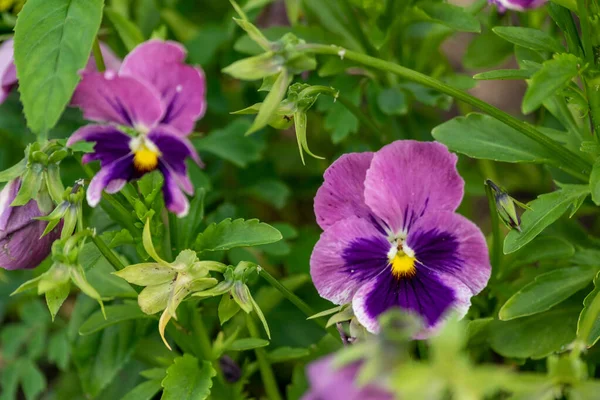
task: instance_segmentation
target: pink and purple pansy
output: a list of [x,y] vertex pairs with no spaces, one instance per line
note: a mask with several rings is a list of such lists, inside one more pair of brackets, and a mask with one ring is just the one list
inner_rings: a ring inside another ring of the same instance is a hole
[[206,85],[203,71],[199,68],[185,64],[186,53],[183,47],[176,42],[152,40],[137,46],[124,60],[118,71],[110,70],[103,72],[83,71],[82,79],[73,96],[72,104],[81,108],[86,119],[109,124],[85,126],[74,133],[67,144],[71,145],[79,141],[95,142],[94,152],[84,156],[83,163],[100,160],[101,170],[92,180],[87,193],[88,202],[92,207],[99,203],[103,189],[110,193],[118,192],[128,181],[139,178],[147,173],[158,169],[164,177],[163,193],[167,208],[181,217],[188,213],[189,203],[184,193],[193,194],[193,186],[187,174],[186,159],[190,158],[200,165],[200,159],[187,137],[193,129],[197,120],[203,116],[206,108]]
[[501,12],[507,9],[519,11],[525,11],[531,9],[537,8],[543,5],[547,0],[489,0],[489,4],[496,4]]
[[336,304],[352,303],[357,320],[372,332],[379,332],[377,317],[390,308],[398,307],[419,316],[425,325],[417,337],[426,337],[440,324],[449,311],[454,310],[461,317],[465,315],[470,305],[470,298],[480,292],[489,280],[491,269],[486,241],[479,227],[455,212],[463,197],[464,183],[456,168],[457,157],[440,143],[407,141],[393,142],[375,153],[351,153],[342,156],[329,167],[324,175],[325,180],[315,198],[315,212],[318,223],[324,231],[314,249],[311,258],[311,276],[320,295]]

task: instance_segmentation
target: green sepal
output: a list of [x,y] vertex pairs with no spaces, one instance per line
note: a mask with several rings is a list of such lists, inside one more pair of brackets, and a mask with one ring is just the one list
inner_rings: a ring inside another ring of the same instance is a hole
[[0,172],[0,182],[8,182],[13,180],[23,175],[27,169],[27,159],[23,158],[20,162],[5,170]]
[[35,163],[29,166],[23,177],[19,191],[17,195],[11,204],[13,207],[26,205],[31,200],[37,197],[39,191],[40,191],[43,181],[43,165]]
[[66,282],[57,286],[50,290],[45,293],[46,302],[53,321],[55,320],[55,317],[64,302],[69,295],[71,285],[70,280]]
[[246,58],[235,62],[225,68],[221,71],[238,79],[252,81],[266,78],[275,75],[283,69],[284,60],[282,57],[275,55],[272,51],[255,56]]
[[65,189],[60,176],[60,170],[58,164],[49,164],[43,174],[49,195],[56,204],[60,204],[63,199],[63,194]]
[[100,295],[92,285],[90,285],[86,278],[85,273],[81,265],[76,265],[71,267],[70,271],[73,282],[78,286],[81,291],[89,297],[98,301],[105,319],[106,317],[104,306],[102,299]]

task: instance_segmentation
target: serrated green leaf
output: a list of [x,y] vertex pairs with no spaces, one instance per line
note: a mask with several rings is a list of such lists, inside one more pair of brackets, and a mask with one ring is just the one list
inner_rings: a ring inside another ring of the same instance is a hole
[[152,400],[155,396],[162,388],[160,380],[150,380],[142,383],[138,385],[126,394],[121,400]]
[[538,275],[533,282],[529,283],[512,296],[502,307],[499,312],[499,318],[505,321],[539,313],[548,310],[566,299],[589,284],[597,273],[597,268],[586,266],[578,266],[558,269]]
[[507,26],[499,26],[492,29],[497,35],[512,43],[522,47],[537,51],[544,51],[556,53],[560,53],[565,51],[564,47],[554,37],[547,33],[537,29],[523,27]]
[[144,37],[142,33],[134,23],[118,12],[111,8],[108,8],[104,10],[106,15],[115,28],[119,36],[129,51],[133,50],[138,45],[144,41]]
[[579,73],[579,59],[575,56],[571,54],[558,54],[551,60],[546,61],[542,64],[542,68],[533,75],[528,88],[523,99],[522,108],[523,113],[527,114],[535,110],[550,97],[566,87]]
[[237,247],[244,247],[261,245],[276,242],[282,239],[281,233],[276,229],[265,223],[261,223],[258,219],[246,220],[240,219],[232,220],[228,218],[217,224],[213,223],[206,228],[204,232],[197,236],[194,247],[196,251],[218,251],[227,250]]
[[526,210],[521,217],[521,232],[514,230],[510,231],[506,237],[504,243],[504,253],[508,254],[516,251],[532,240],[538,235],[547,227],[554,222],[564,214],[580,196],[585,195],[589,190],[588,186],[584,185],[570,185],[569,187],[550,193],[542,195],[528,205],[532,210]]
[[205,400],[210,394],[210,390],[212,386],[212,378],[217,374],[209,361],[202,361],[201,366],[196,358],[186,353],[184,356],[176,358],[173,363],[167,370],[167,375],[162,382],[162,386],[164,390],[161,400]]
[[434,128],[432,134],[435,139],[444,144],[454,151],[462,153],[473,158],[487,159],[504,162],[543,162],[553,157],[545,148],[516,130],[489,116],[476,113],[472,113],[464,117],[457,117]]
[[480,32],[481,28],[479,20],[474,16],[465,10],[465,8],[446,3],[431,3],[420,4],[419,8],[426,13],[429,18],[433,21],[444,25],[455,30],[465,32]]
[[85,67],[89,59],[93,43],[101,23],[103,0],[28,0],[20,12],[15,29],[14,44],[14,55],[22,103],[29,128],[36,134],[45,133],[54,127],[69,101],[80,78],[78,72]]
[[128,304],[106,306],[105,310],[106,314],[106,319],[101,310],[97,311],[93,314],[79,327],[79,335],[88,335],[99,331],[113,325],[129,320],[142,319],[151,317],[141,311],[140,307],[134,303],[126,303]]
[[233,351],[245,351],[268,346],[271,343],[267,340],[258,338],[242,338],[244,339],[239,339],[235,341],[229,346],[228,345],[228,350]]

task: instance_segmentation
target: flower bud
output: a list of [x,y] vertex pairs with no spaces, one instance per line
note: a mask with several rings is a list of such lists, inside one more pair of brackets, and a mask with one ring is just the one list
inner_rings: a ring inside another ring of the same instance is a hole
[[10,270],[21,269],[31,269],[36,267],[50,254],[52,244],[58,237],[58,233],[52,233],[40,239],[44,231],[46,223],[35,219],[47,215],[39,209],[49,210],[52,203],[47,194],[42,194],[36,203],[34,199],[21,206],[11,206],[17,196],[22,184],[21,179],[15,179],[7,184],[0,193],[0,267]]
[[521,231],[520,225],[521,223],[520,217],[517,213],[515,204],[523,208],[528,208],[527,206],[517,201],[511,197],[504,191],[491,181],[492,180],[486,179],[486,185],[491,189],[495,202],[497,211],[500,217],[506,226],[511,229],[515,229]]

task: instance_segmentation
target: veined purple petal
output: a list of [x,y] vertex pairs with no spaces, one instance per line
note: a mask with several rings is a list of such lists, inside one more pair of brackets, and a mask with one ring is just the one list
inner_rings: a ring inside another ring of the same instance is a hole
[[2,238],[3,234],[2,232],[7,230],[8,222],[15,207],[11,207],[10,205],[16,197],[20,186],[20,179],[14,179],[6,184],[0,193],[0,238]]
[[111,186],[112,189],[122,181],[129,181],[135,177],[135,170],[133,164],[133,154],[128,154],[101,168],[101,169],[92,180],[87,192],[87,199],[90,206],[95,207],[99,202],[102,195],[102,191],[114,181],[118,181]]
[[84,117],[91,120],[102,122],[109,122],[134,127],[142,131],[148,130],[156,124],[162,117],[164,110],[158,91],[143,81],[132,77],[119,76],[113,71],[105,71],[104,73],[96,72],[84,72],[82,79],[76,89],[72,99],[72,105],[79,107],[83,110]]
[[9,39],[0,45],[0,103],[3,102],[17,82],[16,71],[13,58],[14,53],[13,48],[13,40]]
[[83,164],[96,160],[100,160],[102,168],[103,167],[123,157],[131,152],[129,145],[131,137],[115,127],[108,125],[87,125],[77,130],[68,140],[67,145],[70,146],[80,141],[95,142],[94,153],[85,154],[82,160]]
[[384,147],[375,154],[365,178],[365,201],[373,213],[384,221],[396,234],[410,230],[410,225],[427,213],[433,211],[455,211],[462,199],[464,183],[456,168],[457,156],[449,152],[445,146],[436,142],[421,142],[404,140],[394,142]]
[[[0,268],[11,270],[22,269],[31,269],[36,267],[51,253],[51,245],[60,236],[60,229],[56,229],[47,235],[41,238],[47,223],[30,219],[28,224],[17,230],[12,232],[0,240]],[[33,200],[28,204],[35,203]]]
[[366,152],[364,153],[352,153],[343,155],[334,162],[324,173],[324,182],[317,192],[314,201],[314,209],[318,224],[324,230],[341,220],[353,216],[357,216],[366,219],[372,218],[372,211],[365,205],[364,194],[364,183],[367,171],[373,158],[373,153]]
[[323,232],[312,253],[310,263],[310,270],[313,282],[320,296],[336,304],[344,304],[350,302],[355,292],[370,279],[386,268],[388,261],[387,254],[390,248],[390,244],[374,224],[364,219],[356,217],[351,217],[338,222]]
[[[122,62],[110,48],[109,46],[101,42],[99,43],[104,63],[107,70],[118,71],[121,66]],[[97,71],[97,65],[93,53],[85,67],[85,71],[89,72],[93,72]]]
[[488,250],[484,235],[476,225],[461,215],[448,212],[440,212],[438,213],[430,213],[419,219],[411,229],[406,240],[407,245],[414,251],[419,267],[423,266],[430,270],[442,275],[451,275],[459,280],[470,289],[472,295],[476,295],[487,285],[491,272]]
[[529,9],[537,8],[545,4],[546,0],[488,0],[492,4],[497,4],[501,11],[508,9],[519,11],[525,11]]
[[391,400],[395,397],[383,388],[379,387],[376,382],[371,383],[363,387],[359,387],[356,381],[362,363],[359,361],[336,369],[333,365],[333,356],[328,356],[311,363],[307,368],[307,375],[310,385],[310,389],[302,398],[302,400]]
[[159,168],[164,178],[163,193],[165,204],[168,210],[174,213],[181,218],[186,216],[189,211],[189,203],[183,191],[181,190],[173,173],[162,164],[160,164]]
[[155,87],[160,93],[165,106],[165,110],[161,123],[172,126],[184,135],[189,133],[193,130],[196,121],[204,115],[206,108],[206,85],[204,73],[201,69],[186,65],[184,62],[186,55],[185,49],[178,43],[169,41],[165,42],[158,40],[150,40],[138,46],[125,58],[120,72],[121,76],[132,76],[146,81]]
[[371,332],[375,333],[379,331],[379,325],[377,319],[381,314],[390,309],[396,307],[419,316],[422,320],[426,331],[435,326],[457,301],[457,296],[454,289],[448,285],[438,275],[427,269],[418,267],[415,276],[400,278],[395,278],[390,269],[387,269],[367,284],[361,287],[354,297],[352,303],[354,312],[359,322]]

